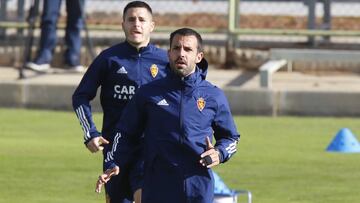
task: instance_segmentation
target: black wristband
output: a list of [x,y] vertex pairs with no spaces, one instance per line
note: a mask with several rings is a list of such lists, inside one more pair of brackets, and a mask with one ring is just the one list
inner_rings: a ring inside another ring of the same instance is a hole
[[203,158],[203,159],[206,165],[211,165],[213,163],[212,159],[210,155],[208,155]]

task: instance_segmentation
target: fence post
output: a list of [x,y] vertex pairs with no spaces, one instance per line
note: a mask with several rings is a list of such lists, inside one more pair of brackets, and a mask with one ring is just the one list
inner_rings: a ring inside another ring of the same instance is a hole
[[[323,0],[323,8],[324,12],[323,21],[323,29],[326,30],[331,30],[331,2],[332,4],[331,0]],[[324,40],[327,42],[330,42],[330,36],[326,36],[325,38],[324,36]]]
[[[24,2],[26,0],[18,0],[17,13],[17,21],[20,22],[24,22],[25,20]],[[23,28],[18,28],[17,31],[18,36],[24,35],[23,34]]]
[[[307,28],[310,30],[316,29],[316,13],[315,15],[316,9],[316,1],[318,0],[306,0],[306,3],[308,7],[308,21]],[[314,36],[309,36],[308,39],[308,43],[313,46],[315,46],[315,40]]]
[[[0,21],[6,21],[7,19],[7,0],[0,0]],[[0,39],[4,39],[6,34],[6,28],[0,28]]]
[[235,47],[236,40],[236,36],[237,36],[234,32],[237,26],[239,21],[238,18],[238,9],[240,0],[229,0],[228,7],[228,29],[226,47],[226,51],[224,69],[228,69],[235,66],[236,64],[235,59],[236,53],[235,54],[236,45]]

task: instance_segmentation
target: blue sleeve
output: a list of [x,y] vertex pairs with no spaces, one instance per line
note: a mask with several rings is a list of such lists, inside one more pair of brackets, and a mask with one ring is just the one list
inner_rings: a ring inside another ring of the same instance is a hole
[[93,121],[91,108],[90,101],[94,99],[98,88],[102,83],[104,75],[104,72],[107,68],[107,62],[105,58],[100,54],[92,63],[84,75],[80,83],[73,94],[72,99],[73,108],[76,114],[84,133],[84,142],[86,143],[92,139],[92,138],[97,137],[101,135],[97,129]]
[[215,148],[220,152],[220,162],[223,163],[230,159],[230,158],[236,151],[236,146],[240,138],[240,136],[236,128],[227,100],[223,92],[221,90],[218,97],[218,106],[216,115],[214,121],[212,125],[214,132],[214,136],[216,140]]
[[141,92],[141,87],[138,91],[130,101],[124,110],[120,120],[117,124],[116,129],[114,133],[115,136],[111,152],[106,155],[105,164],[105,168],[111,168],[116,165],[122,168],[139,157],[133,157],[138,155],[139,151],[141,151],[142,145],[142,137],[144,129],[144,125],[145,117],[144,108],[145,110],[144,104],[139,93]]

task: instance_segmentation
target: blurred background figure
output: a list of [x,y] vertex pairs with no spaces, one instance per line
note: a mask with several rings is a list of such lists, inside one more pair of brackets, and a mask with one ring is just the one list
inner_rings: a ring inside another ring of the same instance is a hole
[[[54,49],[56,45],[57,41],[57,36],[56,32],[58,19],[60,14],[61,0],[44,0],[43,5],[43,12],[41,20],[41,35],[39,48],[35,60],[26,64],[27,68],[40,72],[44,72],[48,70],[53,57]],[[64,54],[64,58],[65,68],[70,71],[77,72],[84,72],[85,68],[80,64],[81,32],[84,22],[83,16],[83,12],[84,0],[66,0],[66,9],[67,15],[65,37],[66,50]]]

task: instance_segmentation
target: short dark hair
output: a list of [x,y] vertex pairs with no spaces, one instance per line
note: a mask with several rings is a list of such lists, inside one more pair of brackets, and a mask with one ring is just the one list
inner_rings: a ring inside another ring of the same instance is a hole
[[127,11],[131,8],[145,8],[152,16],[152,10],[150,6],[146,3],[142,1],[133,1],[129,3],[125,6],[125,7],[123,11],[123,18],[124,20]]
[[176,36],[174,35],[187,36],[195,36],[197,40],[198,44],[198,52],[202,52],[203,50],[202,43],[202,38],[200,34],[194,30],[190,28],[183,28],[176,30],[170,34],[170,47],[171,47],[173,39]]

